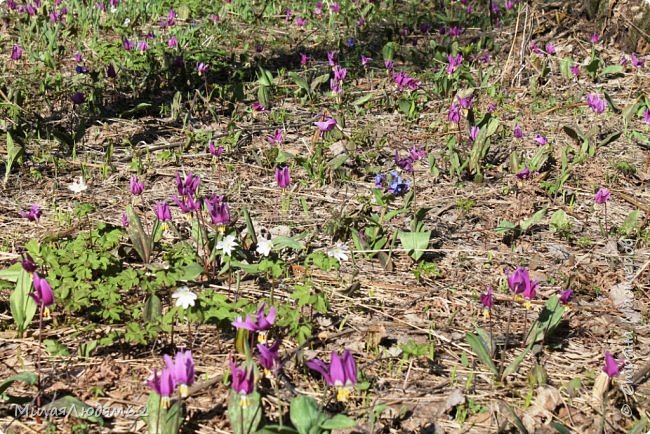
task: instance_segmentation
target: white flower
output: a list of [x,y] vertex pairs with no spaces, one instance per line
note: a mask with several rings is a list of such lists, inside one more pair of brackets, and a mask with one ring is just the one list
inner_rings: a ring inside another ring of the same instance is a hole
[[83,176],[80,176],[78,181],[76,180],[71,184],[67,187],[74,193],[77,194],[82,192],[86,190],[88,187],[84,180]]
[[216,248],[222,250],[226,255],[231,256],[233,249],[238,245],[234,235],[227,235],[227,236],[217,243]]
[[273,243],[271,239],[261,238],[258,241],[257,245],[256,252],[264,256],[269,256],[270,253],[273,246]]
[[342,242],[337,242],[335,246],[330,247],[327,251],[327,256],[335,258],[340,262],[348,260],[348,256],[349,250],[348,246]]
[[174,306],[181,307],[186,310],[189,306],[194,306],[197,295],[189,290],[188,286],[182,286],[178,287],[172,295],[172,299],[173,298],[177,299]]

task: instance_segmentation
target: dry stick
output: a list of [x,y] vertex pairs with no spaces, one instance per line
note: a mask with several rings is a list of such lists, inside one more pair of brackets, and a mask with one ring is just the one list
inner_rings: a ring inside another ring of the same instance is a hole
[[510,61],[514,48],[517,38],[521,13],[521,6],[518,9],[517,17],[514,34],[512,43],[509,51],[508,56],[502,70],[501,77],[499,78],[499,82],[502,82],[507,72]]

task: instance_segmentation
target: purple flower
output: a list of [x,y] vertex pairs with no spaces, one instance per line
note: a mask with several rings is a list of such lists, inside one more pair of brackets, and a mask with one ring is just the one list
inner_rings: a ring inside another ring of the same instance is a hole
[[83,93],[79,92],[75,92],[70,97],[73,104],[78,105],[83,104],[85,101],[85,97]]
[[605,204],[609,201],[611,197],[611,193],[610,192],[607,188],[601,186],[595,195],[594,199],[595,203],[600,204]]
[[351,37],[349,37],[346,41],[346,46],[351,49],[356,45],[356,41],[355,38]]
[[154,209],[154,213],[157,219],[162,222],[171,220],[171,211],[169,206],[166,202],[162,201],[164,202],[157,202],[157,203]]
[[332,351],[329,365],[318,359],[312,359],[306,362],[307,366],[312,370],[321,374],[328,385],[337,387],[337,400],[341,402],[347,401],[351,390],[357,382],[357,369],[355,360],[350,350],[345,349],[341,357],[336,351]]
[[262,112],[269,111],[258,101],[256,101],[251,104],[251,109],[255,112]]
[[399,195],[406,193],[410,186],[410,182],[402,180],[397,171],[390,171],[391,178],[387,190],[390,194]]
[[464,29],[457,25],[453,25],[448,29],[447,34],[451,37],[456,38],[454,37],[459,37],[464,31]]
[[302,17],[297,17],[295,22],[297,27],[303,27],[305,25],[306,21],[306,19]]
[[208,68],[208,65],[203,62],[198,62],[196,66],[196,69],[199,76],[205,74]]
[[538,134],[534,137],[534,141],[540,145],[546,145],[548,142],[547,138],[545,136]]
[[188,397],[188,387],[194,383],[195,372],[194,371],[194,364],[191,351],[180,351],[176,353],[174,361],[170,356],[165,354],[163,358],[166,365],[166,370],[171,373],[175,384],[180,385],[179,390],[182,397]]
[[394,160],[395,164],[403,170],[410,173],[413,172],[413,159],[409,156],[402,158],[401,159],[397,150],[395,151]]
[[567,304],[573,297],[573,291],[569,289],[565,290],[564,290],[560,293],[559,300],[562,304]]
[[470,129],[469,137],[472,142],[474,142],[478,136],[480,129],[478,126],[472,126]]
[[268,136],[267,137],[267,141],[271,144],[281,144],[283,141],[283,133],[281,129],[277,129],[274,133]]
[[32,204],[29,210],[28,211],[22,210],[20,211],[20,215],[28,220],[32,222],[37,220],[41,218],[42,212],[39,205],[37,204]]
[[520,125],[518,124],[516,124],[513,130],[513,137],[520,139],[524,137],[524,135]]
[[635,53],[631,53],[631,59],[632,63],[635,68],[641,68],[643,67],[645,63],[645,59],[641,57],[637,57]]
[[210,215],[212,223],[216,225],[227,225],[230,221],[230,217],[229,204],[223,200],[224,196],[219,196],[214,194],[209,197],[204,198],[204,203]]
[[148,50],[149,49],[149,45],[147,41],[139,41],[137,46],[138,50],[142,53]]
[[604,112],[607,106],[606,100],[602,98],[596,94],[589,94],[587,97],[587,104],[595,113],[600,114]]
[[495,112],[497,108],[496,104],[492,103],[491,103],[487,105],[486,111],[489,113],[491,113]]
[[388,71],[392,71],[394,68],[394,63],[393,61],[389,59],[390,60],[385,60],[384,63],[385,69]]
[[543,52],[538,46],[536,41],[531,41],[530,45],[529,46],[530,51],[539,56],[541,56],[544,54]]
[[549,55],[553,55],[556,54],[556,49],[553,43],[552,42],[548,42],[545,46],[545,50]]
[[308,63],[310,59],[310,57],[306,54],[304,53],[300,53],[301,58],[300,62],[302,66],[306,66]]
[[176,22],[177,15],[175,11],[176,10],[170,9],[167,16],[167,23],[169,26],[173,26],[177,23]]
[[506,0],[504,5],[506,10],[507,11],[508,11],[512,10],[514,5],[512,0]]
[[646,124],[650,124],[650,109],[646,108],[645,107],[643,114],[643,120]]
[[113,64],[109,64],[106,71],[106,74],[108,78],[116,78],[116,72],[115,68]]
[[520,172],[516,174],[517,178],[524,180],[529,178],[530,177],[530,173],[528,165],[526,164],[524,168]]
[[129,221],[128,217],[126,213],[122,213],[121,222],[121,223],[124,228],[128,228],[129,226]]
[[20,59],[22,57],[23,51],[21,47],[17,44],[14,44],[11,51],[11,59],[15,61]]
[[50,285],[45,278],[41,278],[35,271],[33,274],[33,290],[30,294],[38,306],[48,306],[54,304],[54,296],[53,291]]
[[268,316],[264,316],[264,312],[265,304],[262,304],[254,316],[253,320],[250,315],[246,315],[246,319],[242,321],[242,317],[237,317],[232,324],[235,328],[239,328],[255,332],[259,332],[268,331],[272,326],[274,322],[276,314],[276,309],[272,306],[269,310]]
[[619,63],[622,65],[628,65],[630,62],[629,58],[624,54],[623,54],[620,59]]
[[216,147],[213,141],[211,139],[208,144],[208,149],[209,153],[216,157],[218,157],[222,155],[224,151],[224,147],[222,146]]
[[411,77],[403,71],[401,71],[395,75],[394,75],[393,79],[397,86],[400,91],[407,87],[410,90],[415,90],[420,86],[420,82]]
[[458,124],[460,121],[461,114],[460,112],[460,108],[454,101],[451,106],[448,112],[448,116],[447,117],[449,122],[452,122]]
[[27,253],[23,253],[22,255],[21,253],[21,265],[23,269],[24,270],[29,273],[33,273],[36,271],[37,267],[31,256]]
[[579,64],[575,64],[570,67],[571,74],[575,77],[578,77],[580,74],[580,66]]
[[86,67],[81,65],[77,65],[75,68],[75,72],[78,74],[85,74],[89,73],[89,69]]
[[473,102],[472,95],[465,97],[457,96],[458,102],[461,108],[469,110],[473,107]]
[[448,60],[447,73],[450,75],[454,73],[462,63],[463,62],[463,58],[462,54],[454,55],[449,54],[451,55],[448,55]]
[[483,294],[481,294],[479,299],[481,306],[482,304],[485,308],[490,309],[493,305],[493,291],[492,287],[488,287],[487,292]]
[[236,366],[233,360],[231,360],[230,365],[232,388],[235,392],[241,395],[248,395],[254,391],[255,378],[254,380],[254,370],[252,366],[245,369],[242,369]]
[[591,43],[594,44],[598,44],[600,40],[598,33],[594,32],[591,37]]
[[380,173],[376,175],[373,180],[374,184],[377,188],[383,188],[384,178],[385,180],[385,175]]
[[139,180],[138,176],[133,176],[130,180],[130,190],[131,194],[137,196],[142,194],[144,187],[144,182]]
[[423,148],[418,147],[414,145],[413,147],[409,149],[409,154],[410,158],[414,161],[418,161],[422,159],[426,156],[426,153]]
[[200,200],[196,199],[191,195],[181,197],[180,199],[175,195],[172,199],[181,210],[183,213],[187,213],[195,211],[201,209],[201,204]]
[[183,196],[187,196],[194,195],[197,191],[200,180],[200,176],[194,176],[191,172],[187,174],[183,180],[181,180],[180,174],[181,173],[177,172],[176,177],[176,184],[179,195]]
[[336,52],[332,51],[328,51],[327,53],[327,57],[329,66],[334,66],[337,64],[335,56],[336,56]]
[[74,58],[75,62],[80,63],[82,62],[82,57],[81,53],[77,52],[76,51],[73,55],[73,60]]
[[340,67],[338,64],[333,67],[334,79],[340,82],[344,80],[347,74],[347,69],[345,68]]
[[261,343],[257,344],[258,354],[258,359],[259,363],[262,367],[267,373],[277,373],[280,367],[279,349],[281,342],[280,340],[276,340],[270,347],[266,344]]
[[367,57],[363,55],[361,55],[361,65],[365,67],[366,66],[372,61],[372,59],[371,57]]
[[176,36],[173,36],[168,39],[167,44],[169,48],[177,48],[178,44],[178,42]]
[[326,132],[330,131],[335,127],[337,123],[335,119],[331,118],[327,118],[326,120],[313,123],[318,127],[321,132]]
[[288,166],[285,166],[281,169],[276,167],[275,174],[275,178],[279,188],[285,189],[290,185],[291,179]]
[[515,294],[523,294],[524,297],[530,299],[534,298],[536,294],[537,282],[531,279],[528,270],[522,267],[517,267],[514,272],[507,277],[507,282],[510,289]]
[[163,408],[168,408],[170,404],[170,399],[174,392],[176,386],[173,373],[170,369],[164,368],[159,376],[156,370],[154,368],[154,374],[151,380],[147,381],[147,385],[157,394],[161,397],[161,404]]
[[602,371],[606,373],[610,379],[619,375],[620,371],[620,367],[624,365],[624,361],[616,360],[612,354],[607,351],[605,353],[605,363],[602,369]]

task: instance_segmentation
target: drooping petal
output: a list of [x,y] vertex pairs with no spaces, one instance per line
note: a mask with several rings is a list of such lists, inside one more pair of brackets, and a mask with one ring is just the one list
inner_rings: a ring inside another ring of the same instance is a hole
[[332,351],[329,369],[330,373],[330,377],[331,381],[334,386],[344,386],[346,378],[342,360],[336,351]]

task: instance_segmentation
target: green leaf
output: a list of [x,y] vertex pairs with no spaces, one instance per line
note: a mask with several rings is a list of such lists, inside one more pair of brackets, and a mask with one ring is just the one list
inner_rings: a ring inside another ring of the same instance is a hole
[[32,276],[21,268],[20,273],[17,278],[15,288],[10,297],[10,307],[11,313],[16,325],[18,335],[22,336],[24,332],[28,327],[37,311],[38,307],[36,303],[30,295],[32,287]]
[[558,232],[569,227],[570,224],[567,215],[562,209],[556,211],[551,215],[549,225],[549,230],[552,232]]
[[[293,71],[289,71],[287,75],[293,80],[295,84],[299,86],[302,89],[309,95],[311,91],[311,89],[307,81],[299,75]],[[329,74],[328,77],[329,79]]]
[[243,208],[242,211],[247,230],[247,233],[250,238],[252,242],[252,244],[257,244],[257,237],[255,232],[253,223],[248,208]]
[[577,127],[570,126],[565,124],[562,128],[565,133],[570,137],[576,141],[578,142],[582,142],[588,139],[582,131]]
[[181,270],[181,274],[178,278],[178,280],[187,281],[192,281],[198,278],[204,271],[203,266],[195,262],[190,264],[185,265]]
[[506,378],[510,375],[516,372],[523,361],[532,348],[532,344],[530,344],[522,351],[520,353],[506,368],[501,377],[503,381]]
[[495,229],[496,233],[504,233],[517,230],[519,226],[511,222],[503,219]]
[[400,231],[398,233],[398,237],[403,247],[408,251],[410,256],[416,261],[420,259],[428,247],[431,235],[431,231],[413,232]]
[[546,206],[535,213],[530,217],[518,223],[522,231],[525,232],[531,227],[540,222],[544,217],[548,208]]
[[345,429],[350,428],[356,425],[355,421],[348,417],[342,414],[338,414],[333,417],[326,420],[320,423],[319,427],[328,430],[339,429]]
[[563,424],[559,422],[554,422],[554,421],[549,424],[560,434],[571,434],[571,430]]
[[12,282],[16,282],[23,271],[22,267],[20,263],[17,263],[6,269],[0,271],[0,280],[6,280]]
[[510,421],[514,424],[521,434],[528,434],[528,432],[523,423],[519,417],[514,411],[511,406],[504,401],[502,401],[502,403],[510,415],[511,416],[511,420]]
[[622,134],[619,130],[608,135],[601,140],[599,141],[598,146],[600,147],[605,146],[617,140]]
[[355,100],[352,104],[355,106],[361,106],[363,105],[372,99],[374,95],[372,93],[368,93],[364,95]]
[[314,78],[311,83],[310,88],[312,92],[316,91],[320,86],[328,82],[330,78],[330,74],[328,72],[327,74],[323,74]]
[[229,400],[227,413],[234,434],[243,434],[254,433],[257,429],[262,419],[262,415],[263,411],[261,405],[261,395],[256,391],[243,397],[238,393],[231,389]]
[[145,232],[140,219],[130,204],[127,208],[126,212],[129,223],[127,230],[128,233],[134,248],[144,263],[148,263],[151,252],[151,237]]
[[285,248],[289,248],[296,251],[300,251],[304,249],[304,245],[298,241],[294,238],[283,236],[277,236],[272,238],[274,249],[281,250]]
[[36,384],[38,378],[36,374],[32,372],[27,371],[16,374],[1,382],[0,383],[0,396],[4,396],[5,392],[14,382],[19,381],[32,385]]
[[558,295],[552,295],[547,301],[537,320],[532,324],[527,336],[526,344],[529,345],[547,338],[552,334],[560,322],[565,309],[560,303]]
[[470,346],[476,355],[486,366],[494,375],[498,375],[498,371],[491,358],[489,354],[488,349],[482,339],[478,336],[474,334],[467,332],[465,336]]
[[255,433],[258,434],[296,434],[299,432],[294,429],[288,426],[284,425],[267,425],[262,428]]
[[143,319],[147,322],[152,322],[156,320],[162,316],[162,303],[160,299],[156,294],[152,294],[147,300],[144,307],[143,314]]
[[606,92],[604,92],[605,99],[606,99],[609,104],[610,107],[616,114],[620,114],[621,113],[621,109],[618,107],[616,105],[610,95]]
[[290,405],[290,420],[300,434],[310,434],[312,427],[319,426],[319,421],[322,417],[318,409],[316,401],[313,398],[301,395],[293,399]]
[[45,339],[43,342],[46,352],[51,356],[69,356],[69,351],[67,347],[60,342],[54,339]]
[[622,74],[624,70],[622,65],[616,64],[612,65],[609,65],[604,68],[600,71],[600,76],[611,75],[615,75]]
[[57,414],[65,414],[77,418],[101,425],[103,425],[103,420],[101,416],[97,415],[98,411],[94,407],[90,406],[72,395],[67,395],[52,402],[42,407],[46,414],[52,413]]
[[335,157],[328,162],[329,167],[330,166],[331,170],[335,170],[341,167],[349,158],[347,154],[343,153]]

